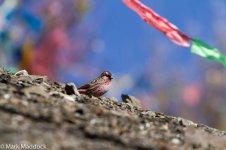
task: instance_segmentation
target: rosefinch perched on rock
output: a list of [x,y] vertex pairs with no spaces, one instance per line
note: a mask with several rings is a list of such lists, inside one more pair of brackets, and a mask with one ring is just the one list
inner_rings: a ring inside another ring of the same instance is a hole
[[97,97],[99,97],[103,95],[109,90],[111,83],[111,82],[113,78],[112,79],[112,74],[108,71],[104,71],[101,75],[94,80],[89,83],[82,86],[78,88],[79,93],[82,94],[88,95],[91,96],[91,95]]

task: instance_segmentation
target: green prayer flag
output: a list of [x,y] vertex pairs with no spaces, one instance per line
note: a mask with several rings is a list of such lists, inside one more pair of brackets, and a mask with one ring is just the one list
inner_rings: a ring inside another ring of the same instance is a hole
[[226,56],[223,54],[217,49],[213,47],[198,39],[192,39],[192,43],[191,52],[201,56],[202,57],[212,60],[216,61],[222,64],[226,67]]

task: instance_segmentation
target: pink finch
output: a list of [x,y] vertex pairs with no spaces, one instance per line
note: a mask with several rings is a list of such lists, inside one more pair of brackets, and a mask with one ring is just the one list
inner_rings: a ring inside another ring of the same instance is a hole
[[108,71],[104,71],[101,75],[94,80],[89,83],[82,86],[78,88],[79,93],[82,94],[88,95],[91,96],[91,95],[97,97],[99,97],[105,94],[109,89],[113,78],[112,79],[112,74]]

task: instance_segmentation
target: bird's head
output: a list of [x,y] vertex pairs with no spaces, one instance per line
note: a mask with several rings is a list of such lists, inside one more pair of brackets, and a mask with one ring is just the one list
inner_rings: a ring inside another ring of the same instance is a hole
[[106,78],[110,80],[114,79],[113,78],[112,75],[109,71],[105,71],[101,74],[101,78]]

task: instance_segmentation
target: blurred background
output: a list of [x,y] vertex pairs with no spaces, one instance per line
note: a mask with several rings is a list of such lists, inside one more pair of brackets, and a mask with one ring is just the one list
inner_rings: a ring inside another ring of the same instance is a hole
[[[140,99],[144,108],[186,118],[196,122],[203,123],[216,128],[226,130],[226,76],[225,69],[222,65],[215,62],[211,62],[191,53],[189,48],[184,48],[176,45],[170,41],[161,33],[141,20],[138,15],[123,4],[121,0],[47,0],[41,0],[37,1],[31,0],[0,0],[0,65],[8,70],[15,71],[25,69],[31,74],[47,75],[49,79],[64,82],[73,82],[79,86],[95,78],[104,70],[108,70],[112,72],[114,76],[114,81],[111,89],[106,96],[120,98],[121,93],[132,95]],[[226,0],[170,0],[142,0],[142,2],[149,6],[177,26],[184,32],[192,37],[199,38],[216,47],[226,54]]]

